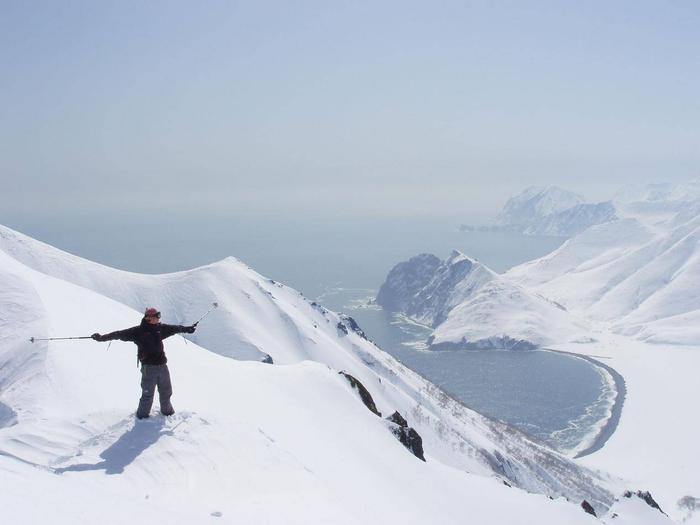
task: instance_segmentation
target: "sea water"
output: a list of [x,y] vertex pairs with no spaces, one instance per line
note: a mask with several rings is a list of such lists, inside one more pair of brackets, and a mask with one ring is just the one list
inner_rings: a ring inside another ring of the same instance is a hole
[[432,331],[400,315],[391,314],[370,302],[377,292],[371,289],[336,288],[327,290],[323,297],[324,302],[329,308],[343,311],[355,319],[371,340],[405,365],[421,374],[460,402],[482,414],[507,422],[534,438],[562,452],[573,455],[587,446],[610,414],[611,403],[615,393],[611,380],[603,370],[586,361],[566,355],[539,350],[523,351],[485,350],[453,351],[431,351],[426,348],[425,341]]

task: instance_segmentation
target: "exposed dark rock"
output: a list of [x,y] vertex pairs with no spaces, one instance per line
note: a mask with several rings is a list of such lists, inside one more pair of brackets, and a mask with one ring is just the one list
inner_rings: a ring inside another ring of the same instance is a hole
[[341,317],[347,326],[354,332],[362,338],[369,341],[364,331],[360,327],[356,321],[350,316],[343,314]]
[[265,356],[262,360],[263,363],[272,364],[274,364],[273,359],[269,354],[265,354]]
[[644,491],[638,490],[637,492],[627,491],[622,495],[626,498],[630,498],[635,495],[641,499],[651,507],[659,510],[662,514],[667,515],[660,507],[657,502],[656,502],[648,491]]
[[327,309],[315,301],[314,301],[310,303],[313,308],[317,310],[324,315],[326,315],[327,311]]
[[594,509],[590,503],[586,500],[582,500],[581,506],[585,512],[597,517],[597,515]]
[[338,322],[336,326],[338,330],[342,332],[347,335],[348,334],[348,330],[346,326],[341,322]]
[[381,413],[379,412],[373,399],[369,392],[362,383],[353,376],[345,372],[342,371],[338,373],[342,375],[348,380],[352,388],[357,390],[359,394],[362,401],[368,409],[376,415],[381,417]]
[[[390,429],[394,435],[410,452],[423,461],[425,461],[422,439],[416,430],[408,426],[408,422],[397,410],[391,415],[385,419],[390,422]],[[380,418],[382,414],[378,411],[371,395],[361,382],[351,375],[342,371],[338,373],[345,377],[353,388],[357,390],[362,401],[368,409]]]
[[398,425],[403,428],[407,428],[408,427],[408,423],[406,419],[397,411],[395,411],[392,415],[386,418],[388,420]]
[[405,418],[398,412],[394,412],[391,416],[385,418],[396,426],[392,426],[392,432],[405,447],[418,458],[425,462],[424,452],[422,444],[422,439],[415,429],[409,427]]
[[441,264],[441,260],[434,255],[424,253],[396,265],[389,273],[386,280],[381,286],[376,298],[376,303],[389,311],[407,311],[415,295],[427,285],[433,277],[436,270]]
[[504,480],[502,480],[502,483],[506,486],[510,488],[512,488],[512,485],[506,481]]

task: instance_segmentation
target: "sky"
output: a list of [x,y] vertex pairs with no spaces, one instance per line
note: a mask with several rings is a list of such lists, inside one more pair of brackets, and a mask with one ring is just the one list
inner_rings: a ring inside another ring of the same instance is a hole
[[557,185],[579,192],[591,200],[604,200],[623,184],[651,181],[681,181],[700,177],[700,5],[696,2],[599,1],[321,2],[48,1],[0,0],[0,221],[26,213],[145,213],[171,209],[187,213],[234,210],[258,213],[383,216],[493,213],[510,196],[530,185]]

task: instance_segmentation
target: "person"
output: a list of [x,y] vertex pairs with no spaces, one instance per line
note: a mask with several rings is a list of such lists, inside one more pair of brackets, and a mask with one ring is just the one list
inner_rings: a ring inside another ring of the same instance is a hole
[[163,340],[178,333],[194,333],[197,325],[187,326],[162,324],[160,320],[161,314],[157,309],[150,307],[146,309],[140,325],[102,335],[98,333],[91,335],[92,339],[102,342],[118,339],[122,341],[130,341],[136,343],[138,350],[138,361],[141,365],[141,385],[142,393],[136,413],[137,418],[142,419],[149,417],[155,393],[155,388],[158,388],[161,414],[168,416],[174,414],[174,409],[171,403],[172,387],[166,356],[164,350]]

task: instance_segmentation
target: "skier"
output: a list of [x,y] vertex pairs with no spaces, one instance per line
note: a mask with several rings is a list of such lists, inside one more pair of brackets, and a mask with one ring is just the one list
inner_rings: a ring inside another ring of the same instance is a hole
[[159,393],[161,414],[168,416],[174,414],[174,409],[170,401],[172,390],[170,375],[167,365],[167,359],[164,351],[163,340],[177,333],[195,333],[196,324],[191,326],[171,325],[160,323],[161,314],[157,309],[150,307],[145,310],[144,317],[138,326],[102,335],[96,333],[91,336],[94,340],[102,342],[118,339],[122,341],[130,341],[136,343],[138,350],[138,360],[141,364],[141,383],[142,393],[136,414],[137,418],[142,419],[149,417],[154,397],[156,385]]

